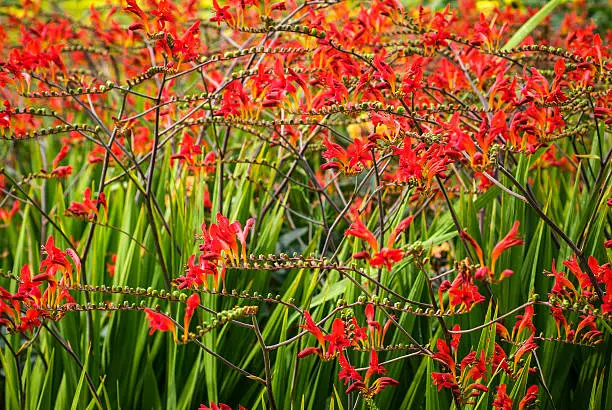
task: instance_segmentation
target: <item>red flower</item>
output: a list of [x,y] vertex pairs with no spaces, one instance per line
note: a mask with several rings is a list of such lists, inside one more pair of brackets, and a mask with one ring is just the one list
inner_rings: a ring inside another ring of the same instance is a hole
[[515,371],[520,360],[523,355],[532,351],[536,350],[538,346],[537,345],[533,340],[534,340],[534,333],[532,333],[530,337],[519,347],[515,353],[514,361],[514,365],[515,369]]
[[73,201],[70,205],[66,210],[67,214],[78,217],[83,217],[90,220],[95,217],[99,216],[98,207],[101,204],[107,212],[107,205],[105,197],[103,191],[100,195],[98,199],[91,199],[91,188],[86,188],[83,194],[83,198],[84,198],[82,203]]
[[503,270],[499,279],[494,280],[495,268],[496,262],[502,252],[513,246],[519,245],[524,243],[518,236],[519,221],[515,221],[512,228],[507,235],[494,246],[491,255],[491,266],[490,268],[485,265],[483,252],[481,248],[474,238],[469,235],[466,231],[461,231],[460,234],[463,239],[472,245],[476,253],[481,266],[477,272],[475,277],[482,280],[486,279],[495,281],[499,281],[504,278],[511,276],[514,272],[510,270]]
[[55,169],[59,164],[67,155],[68,151],[68,147],[67,145],[63,145],[59,153],[57,154],[52,163],[52,168]]
[[344,236],[354,236],[366,241],[370,246],[375,253],[377,253],[379,248],[378,242],[373,234],[363,223],[360,219],[356,219],[351,225],[347,231],[345,231]]
[[[209,405],[210,407],[207,406],[203,404],[202,403],[198,409],[199,410],[232,410],[230,406],[227,405],[222,403],[216,404],[211,402]],[[246,410],[246,408],[240,405],[239,406],[239,410]]]
[[567,289],[572,290],[570,291],[575,292],[575,288],[573,284],[565,277],[565,272],[557,272],[555,260],[552,260],[552,272],[549,276],[554,276],[555,282],[551,290],[552,293],[556,295],[567,294]]
[[399,161],[398,177],[399,181],[410,184],[415,185],[418,191],[429,191],[435,177],[446,178],[447,164],[453,161],[448,156],[447,149],[442,145],[435,143],[428,147],[425,143],[420,142],[413,146],[411,138],[405,137],[401,148],[399,146],[392,146],[393,150]]
[[189,331],[189,326],[191,319],[195,312],[195,310],[199,307],[200,301],[199,294],[195,293],[188,297],[186,304],[186,308],[184,318],[184,326],[183,343],[187,342]]
[[55,246],[53,236],[50,236],[43,247],[43,251],[46,255],[46,258],[40,263],[40,271],[44,273],[48,278],[53,278],[58,271],[63,275],[63,281],[67,284],[75,283],[75,278],[73,278],[73,267],[66,257],[69,256],[74,264],[76,269],[76,283],[80,283],[80,277],[81,263],[79,257],[73,250],[69,248],[64,252]]
[[379,251],[379,245],[374,235],[363,223],[358,217],[345,232],[344,236],[355,236],[367,242],[374,253],[371,258],[369,252],[360,252],[353,255],[354,259],[360,259],[364,258],[369,259],[369,264],[374,267],[384,265],[390,272],[393,264],[403,259],[404,253],[402,250],[393,248],[394,243],[398,235],[409,226],[414,217],[410,216],[401,221],[390,235],[386,247]]
[[352,380],[361,381],[361,376],[355,369],[352,365],[350,365],[347,359],[343,353],[338,356],[338,362],[341,367],[341,371],[339,372],[338,376],[340,380],[344,380],[345,385],[351,382]]
[[381,54],[376,54],[373,59],[372,63],[377,70],[373,78],[377,78],[386,82],[391,91],[391,93],[395,94],[397,90],[396,85],[396,73],[394,69],[384,61],[385,53]]
[[564,316],[562,309],[560,308],[551,307],[551,310],[553,314],[553,317],[555,321],[558,333],[558,338],[561,338],[561,330],[560,328],[562,323],[564,327],[566,338],[570,331],[570,328],[565,317]]
[[347,394],[355,391],[359,391],[362,396],[367,400],[369,400],[389,385],[396,386],[400,383],[389,377],[381,377],[374,381],[369,388],[365,383],[361,381],[357,381],[352,384],[346,391]]
[[5,108],[4,110],[0,112],[0,127],[4,128],[5,129],[10,129],[11,127],[11,118],[12,116],[11,105],[9,101],[5,100],[3,104]]
[[18,290],[16,294],[10,297],[14,300],[23,300],[30,299],[36,303],[39,302],[42,295],[39,287],[43,282],[43,278],[38,278],[40,279],[32,282],[31,276],[31,272],[28,264],[25,264],[22,268],[20,274],[21,281],[19,285]]
[[19,324],[15,329],[20,332],[24,332],[29,330],[33,328],[41,326],[41,320],[45,315],[45,311],[37,308],[31,308],[26,311],[24,315],[19,318]]
[[456,380],[454,375],[450,373],[442,373],[432,372],[431,374],[433,381],[434,385],[438,386],[438,391],[441,391],[442,388],[447,388],[454,389],[458,387]]
[[468,242],[474,249],[476,253],[480,263],[481,267],[485,267],[483,252],[481,248],[474,238],[470,235],[464,230],[463,229],[460,233],[461,238],[462,238]]
[[177,154],[171,155],[170,160],[171,167],[174,165],[174,160],[178,159],[180,164],[186,163],[192,167],[196,161],[195,157],[202,154],[202,149],[200,145],[195,145],[195,139],[186,131],[180,144],[180,150]]
[[538,386],[536,385],[531,385],[533,386],[529,387],[524,397],[519,403],[519,410],[522,410],[534,403],[536,401],[538,392]]
[[509,232],[502,240],[497,243],[493,249],[491,256],[491,271],[494,272],[495,268],[496,261],[499,257],[501,253],[510,247],[520,245],[524,243],[518,236],[518,228],[520,224],[519,220],[515,222]]
[[401,91],[405,94],[410,94],[422,88],[423,72],[424,59],[420,57],[416,57],[412,64],[408,70],[404,75],[401,85]]
[[531,332],[535,332],[536,329],[534,325],[532,320],[534,315],[534,309],[533,305],[528,305],[525,309],[524,315],[517,315],[517,319],[521,319],[515,325],[512,333],[514,337],[519,337],[523,329],[527,329]]
[[178,277],[173,282],[177,284],[179,289],[192,288],[196,289],[201,285],[203,285],[204,289],[208,289],[207,282],[207,275],[217,275],[217,266],[211,262],[203,258],[203,255],[200,256],[198,264],[195,263],[195,255],[191,255],[187,264],[186,275]]
[[383,265],[387,268],[388,271],[391,271],[393,264],[402,260],[404,254],[402,250],[397,249],[393,249],[383,248],[380,252],[376,253],[370,260],[369,262],[371,266],[375,267]]
[[209,19],[212,22],[217,22],[219,26],[221,22],[226,22],[229,26],[233,26],[235,22],[233,15],[228,11],[229,6],[220,7],[217,0],[213,0],[213,5],[215,12],[215,16]]
[[322,332],[314,322],[309,312],[305,311],[304,314],[305,321],[305,325],[301,326],[304,329],[311,333],[317,340],[322,347],[326,346],[325,345],[325,341],[324,336]]
[[124,7],[125,11],[132,13],[140,19],[142,23],[140,23],[147,33],[149,33],[148,21],[148,17],[146,13],[139,7],[135,0],[126,0],[128,6]]
[[167,316],[165,314],[159,313],[149,308],[144,309],[150,328],[149,335],[151,335],[157,330],[164,332],[171,331],[176,341],[176,328],[174,322]]
[[15,214],[19,211],[20,207],[20,202],[17,200],[15,200],[10,210],[7,211],[6,209],[2,208],[0,208],[0,219],[3,223],[3,224],[8,226]]
[[461,372],[463,373],[464,368],[467,366],[472,366],[470,368],[465,376],[466,378],[470,378],[474,381],[476,381],[483,377],[486,381],[486,372],[487,372],[485,360],[485,353],[483,349],[481,352],[480,358],[476,358],[476,352],[471,352],[468,356],[469,356],[473,353],[473,357],[469,361],[464,364],[465,358],[461,363]]
[[[329,334],[324,336],[320,329],[316,325],[308,312],[304,312],[305,321],[305,325],[301,326],[315,336],[321,346],[318,348],[310,347],[305,349],[298,353],[298,357],[302,358],[312,354],[316,354],[326,361],[334,357],[339,353],[341,354],[345,347],[351,346],[351,342],[346,335],[344,321],[337,317],[332,324],[332,332]],[[326,350],[326,342],[329,343]]]
[[432,358],[439,361],[449,368],[454,375],[456,366],[452,355],[450,349],[447,344],[443,339],[437,339],[436,346],[438,351],[432,355]]
[[327,356],[331,357],[335,356],[335,352],[341,353],[344,348],[350,346],[351,344],[347,337],[346,338],[344,321],[340,318],[336,318],[332,324],[332,332],[328,335],[324,336],[325,341],[330,342],[327,351]]
[[370,352],[370,358],[369,367],[366,373],[365,378],[366,384],[372,375],[376,374],[383,375],[387,373],[387,369],[379,365],[378,356],[376,350],[372,349]]
[[321,166],[321,170],[334,169],[340,170],[343,173],[350,176],[359,174],[363,169],[363,167],[367,166],[374,160],[370,151],[374,144],[367,142],[360,138],[356,138],[350,143],[346,150],[338,144],[331,142],[325,137],[323,143],[328,150],[322,153],[322,157],[329,160],[336,159],[336,161],[327,162]]
[[[217,223],[213,223],[207,230],[205,222],[202,225],[202,238],[204,242],[199,246],[199,250],[204,253],[200,256],[200,261],[199,265],[194,265],[195,256],[192,256],[188,265],[188,276],[179,278],[184,287],[205,283],[204,274],[212,274],[214,279],[214,289],[218,286],[219,268],[223,287],[225,291],[225,276],[226,268],[224,261],[223,254],[231,263],[239,263],[241,254],[243,259],[244,263],[248,263],[246,249],[246,238],[250,229],[255,222],[252,218],[246,221],[244,230],[238,221],[230,223],[228,218],[219,213],[216,214]],[[241,253],[239,253],[238,242],[240,242],[242,248]]]
[[503,370],[510,376],[511,372],[509,367],[506,354],[502,347],[499,344],[495,343],[492,362],[492,369],[493,373],[497,372],[499,368]]
[[581,316],[582,320],[579,323],[576,329],[574,336],[575,340],[580,332],[584,329],[587,328],[591,330],[591,331],[596,330],[596,326],[595,317],[590,315],[583,315]]
[[[451,347],[456,351],[458,347],[461,337],[461,333],[452,333],[451,336]],[[452,329],[453,332],[458,332],[461,330],[459,324],[455,324]]]
[[166,46],[172,56],[178,56],[178,62],[175,68],[178,71],[182,62],[191,61],[197,57],[198,55],[200,45],[199,36],[199,32],[200,20],[191,25],[180,38],[175,38],[173,46],[171,48],[167,43],[167,39],[165,40]]
[[234,116],[242,118],[251,118],[255,116],[256,112],[251,97],[243,90],[242,82],[235,80],[228,84],[225,88],[219,110],[214,111],[214,115],[222,115],[226,118],[230,116]]
[[512,410],[513,402],[506,392],[506,384],[502,384],[497,387],[497,391],[495,399],[492,405],[495,410]]
[[449,289],[450,303],[452,307],[460,306],[464,305],[467,311],[471,310],[472,306],[485,300],[485,297],[479,293],[477,286],[472,284],[472,278],[466,277],[466,274],[462,273],[456,277]]

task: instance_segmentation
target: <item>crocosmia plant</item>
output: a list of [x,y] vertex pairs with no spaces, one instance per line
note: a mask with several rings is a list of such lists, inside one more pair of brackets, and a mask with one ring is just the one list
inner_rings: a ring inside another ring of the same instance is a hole
[[0,3],[0,394],[5,409],[245,409],[471,409],[611,409],[612,402],[612,13],[606,2],[567,1],[243,0],[103,0],[81,1],[9,0]]

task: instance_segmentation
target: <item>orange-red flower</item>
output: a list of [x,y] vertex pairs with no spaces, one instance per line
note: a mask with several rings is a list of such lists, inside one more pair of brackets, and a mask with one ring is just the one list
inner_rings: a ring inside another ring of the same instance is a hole
[[392,232],[389,237],[387,242],[387,246],[379,250],[378,242],[373,234],[363,223],[358,217],[345,232],[344,236],[354,236],[366,241],[372,249],[373,255],[368,252],[358,252],[352,256],[357,259],[368,259],[371,266],[375,267],[383,265],[390,271],[395,263],[403,259],[404,252],[400,249],[394,249],[393,246],[398,235],[403,231],[408,228],[414,218],[410,216],[401,221]]
[[495,410],[512,410],[513,401],[506,392],[506,383],[501,384],[497,387],[497,391],[495,399],[492,405]]
[[193,316],[200,303],[200,299],[199,294],[195,293],[187,298],[186,304],[186,308],[184,318],[184,324],[183,343],[187,343],[189,332],[189,326],[191,319]]
[[164,332],[168,332],[168,331],[172,333],[175,341],[177,340],[176,333],[176,327],[174,322],[169,317],[162,313],[157,312],[149,308],[144,309],[150,328],[149,335],[151,335],[156,331]]

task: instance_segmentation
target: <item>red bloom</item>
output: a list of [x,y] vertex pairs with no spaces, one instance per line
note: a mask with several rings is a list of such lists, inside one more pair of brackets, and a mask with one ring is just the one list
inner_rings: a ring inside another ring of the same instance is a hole
[[439,361],[449,368],[454,375],[456,366],[452,355],[450,349],[447,344],[443,339],[437,339],[436,346],[438,351],[432,355],[432,358]]
[[339,372],[338,376],[340,380],[344,380],[345,385],[351,382],[352,380],[361,381],[361,376],[355,369],[352,365],[350,365],[347,359],[343,353],[338,356],[338,362],[341,367],[341,371]]
[[362,171],[364,167],[369,165],[373,159],[370,149],[375,145],[360,138],[356,138],[350,143],[346,150],[338,144],[331,142],[325,137],[323,143],[328,150],[322,153],[322,157],[329,160],[334,159],[337,161],[327,162],[321,166],[321,170],[336,169],[349,176],[358,174]]
[[186,275],[178,277],[174,281],[178,286],[179,289],[192,288],[196,289],[201,285],[203,285],[204,289],[208,289],[207,282],[207,275],[217,276],[217,266],[211,262],[203,258],[203,255],[200,256],[198,264],[195,263],[195,255],[191,255],[187,264]]
[[372,349],[370,352],[370,358],[369,367],[366,373],[365,379],[366,384],[372,375],[376,374],[383,375],[387,373],[387,371],[384,367],[379,365],[378,356],[376,350]]
[[[198,409],[199,410],[232,410],[231,407],[227,405],[222,403],[216,404],[211,402],[209,405],[210,407],[207,406],[203,404],[202,403]],[[240,405],[239,406],[239,410],[246,410],[246,408]]]
[[[188,28],[180,38],[175,39],[172,48],[168,44],[166,47],[170,52],[171,56],[178,57],[178,62],[175,68],[178,71],[182,62],[191,61],[197,57],[198,55],[200,45],[199,36],[199,31],[200,21],[198,20]],[[168,40],[165,39],[166,45]]]
[[188,297],[186,303],[186,307],[184,319],[184,326],[183,343],[187,342],[189,331],[189,326],[191,319],[195,312],[195,310],[199,307],[200,301],[199,294],[195,293]]
[[528,305],[525,309],[524,315],[517,315],[517,319],[521,319],[515,325],[513,329],[513,337],[519,337],[523,329],[527,329],[531,332],[535,332],[536,329],[534,325],[532,320],[534,315],[534,309],[533,305]]
[[126,0],[127,4],[128,4],[124,9],[125,11],[130,12],[134,14],[139,18],[144,21],[148,20],[147,19],[147,16],[145,12],[139,7],[136,1],[137,0]]
[[371,266],[375,267],[383,265],[387,268],[388,271],[391,271],[393,264],[402,260],[404,253],[401,249],[394,249],[384,248],[379,252],[377,253],[371,258],[369,262]]
[[[338,353],[342,354],[342,351],[347,347],[351,345],[351,342],[346,335],[344,321],[337,317],[332,324],[332,332],[329,334],[324,336],[320,329],[316,325],[308,312],[304,312],[305,321],[305,325],[301,326],[315,336],[321,347],[317,348],[311,347],[305,349],[298,353],[298,357],[302,358],[315,353],[325,360],[335,357]],[[326,350],[326,342],[329,343]]]
[[[458,347],[461,337],[461,333],[452,333],[451,336],[451,347],[456,351]],[[453,332],[458,332],[461,330],[459,324],[455,324],[452,329]]]
[[176,328],[174,323],[169,317],[162,313],[159,313],[149,308],[145,308],[144,311],[145,311],[150,328],[149,335],[151,335],[157,330],[164,332],[171,331],[176,341]]
[[491,271],[494,272],[495,268],[496,261],[499,257],[502,252],[509,248],[513,246],[520,245],[524,243],[518,236],[518,228],[520,224],[519,220],[515,222],[509,232],[502,240],[497,243],[493,249],[491,256]]
[[468,242],[474,249],[476,253],[480,263],[481,267],[485,267],[483,252],[481,248],[474,238],[470,235],[464,230],[463,229],[460,233],[461,238],[462,238]]
[[567,294],[567,289],[572,290],[570,291],[575,292],[575,288],[573,284],[565,277],[565,272],[557,272],[556,268],[556,264],[554,260],[552,262],[552,273],[547,276],[552,276],[555,278],[555,282],[551,290],[552,293],[556,295]]
[[235,21],[233,15],[227,10],[231,7],[227,6],[220,7],[217,0],[213,0],[213,5],[215,12],[215,16],[209,19],[212,22],[217,22],[219,26],[221,22],[226,22],[229,26],[233,26]]
[[174,165],[174,160],[178,159],[180,164],[186,163],[192,167],[196,161],[196,157],[202,154],[202,149],[200,145],[195,145],[195,139],[186,131],[180,144],[180,150],[177,154],[171,155],[170,160],[171,167]]
[[364,398],[369,400],[389,385],[396,386],[400,383],[389,377],[381,377],[374,381],[369,388],[365,383],[361,381],[357,381],[352,384],[346,391],[347,394],[355,391],[359,391]]
[[68,147],[67,145],[63,145],[59,153],[57,154],[52,163],[52,168],[55,169],[59,164],[67,155],[68,151]]
[[251,118],[255,116],[256,112],[251,97],[243,90],[242,82],[235,80],[228,84],[225,88],[222,99],[220,109],[215,111],[213,115],[222,115],[226,118],[230,116],[234,116],[244,118]]
[[83,194],[83,198],[84,198],[82,203],[73,201],[70,205],[66,210],[67,214],[78,217],[83,217],[87,219],[92,219],[95,217],[99,216],[98,207],[101,204],[107,212],[107,205],[105,197],[103,191],[100,195],[98,199],[91,199],[91,188],[86,188]]
[[324,336],[324,340],[328,341],[329,345],[327,351],[327,356],[332,358],[335,354],[335,352],[341,353],[344,348],[350,346],[351,344],[347,337],[346,338],[344,321],[340,318],[336,318],[332,324],[332,332],[328,335]]
[[492,370],[494,374],[499,369],[504,370],[509,376],[511,372],[509,367],[506,354],[502,347],[499,344],[495,343],[493,356],[492,363]]
[[363,223],[360,219],[356,219],[351,225],[347,231],[345,231],[344,236],[354,236],[366,241],[370,246],[375,253],[377,253],[379,248],[378,242],[373,234]]
[[355,236],[367,242],[370,246],[374,254],[370,258],[370,253],[366,252],[360,252],[353,255],[353,258],[358,259],[364,258],[369,259],[369,264],[374,267],[384,265],[390,272],[393,264],[403,259],[404,253],[402,250],[393,248],[394,243],[398,235],[409,226],[414,217],[410,216],[401,221],[390,235],[387,242],[387,246],[379,251],[379,245],[374,235],[363,223],[358,217],[345,232],[344,236]]
[[301,326],[304,329],[311,333],[315,337],[322,347],[326,346],[325,345],[325,341],[324,336],[322,332],[314,322],[309,312],[305,311],[304,314],[305,321],[305,325]]
[[63,281],[68,284],[75,283],[73,276],[73,267],[66,257],[69,256],[74,264],[76,269],[76,283],[80,283],[80,277],[81,263],[77,254],[71,249],[67,248],[65,253],[55,246],[53,236],[50,236],[43,248],[46,258],[40,263],[40,271],[49,278],[53,278],[58,271],[63,275]]
[[25,264],[22,268],[20,274],[21,282],[19,285],[18,290],[16,294],[10,297],[14,300],[21,300],[30,299],[36,303],[39,302],[42,295],[39,287],[43,282],[42,278],[36,281],[32,281],[31,276],[31,272],[28,264]]
[[358,346],[359,342],[363,342],[367,341],[367,327],[363,327],[359,326],[356,318],[352,316],[351,320],[351,324],[353,328],[352,331],[351,341],[353,346]]
[[297,357],[301,359],[310,355],[315,354],[319,356],[320,357],[324,358],[324,356],[322,352],[322,348],[320,347],[314,348],[316,347],[308,347],[302,350],[303,351],[298,352]]
[[570,328],[565,317],[563,313],[563,310],[560,308],[551,307],[551,310],[553,314],[553,317],[555,321],[558,333],[558,338],[561,338],[561,324],[563,325],[565,332],[566,338],[570,331]]
[[[476,381],[482,378],[486,379],[486,372],[487,372],[485,360],[485,353],[482,349],[480,356],[480,358],[476,358],[476,352],[471,352],[474,353],[473,360],[471,360],[469,364],[470,368],[465,376],[466,378],[470,378],[471,380]],[[461,366],[463,374],[464,367],[468,365],[466,362],[465,366],[462,360]]]
[[526,408],[535,402],[537,398],[538,390],[538,386],[536,385],[531,385],[533,386],[529,387],[524,397],[519,403],[519,410],[522,410]]
[[[520,222],[516,221],[507,235],[494,246],[491,255],[491,264],[490,268],[485,265],[483,252],[481,248],[474,238],[469,235],[466,231],[461,231],[460,234],[462,238],[472,245],[477,255],[481,266],[476,275],[476,279],[494,279],[496,261],[503,251],[513,246],[519,245],[524,243],[518,236],[518,229]],[[504,270],[497,281],[510,276],[515,272],[509,270]]]
[[537,345],[533,340],[534,340],[534,333],[532,333],[530,337],[519,347],[515,353],[514,362],[515,371],[516,371],[518,363],[523,355],[532,351],[536,350],[538,346]]
[[452,161],[448,154],[447,149],[442,145],[435,143],[428,147],[425,143],[420,142],[413,146],[411,138],[405,136],[401,149],[398,145],[392,147],[395,155],[399,158],[399,162],[398,177],[399,181],[416,186],[418,192],[430,190],[435,177],[446,178],[447,165]]
[[453,282],[449,290],[450,302],[451,306],[464,306],[468,311],[471,310],[472,306],[485,300],[485,297],[479,293],[477,286],[471,283],[472,278],[465,279],[463,274],[460,274]]
[[70,175],[72,174],[73,170],[72,166],[60,166],[56,168],[55,168],[51,171],[51,175],[57,178],[66,178]]
[[377,70],[373,78],[377,78],[386,82],[391,91],[391,93],[395,94],[397,90],[396,87],[396,73],[394,69],[388,64],[384,61],[385,53],[381,54],[376,54],[373,59],[372,63]]
[[0,219],[4,225],[8,225],[11,221],[15,214],[19,211],[20,207],[20,202],[17,200],[15,200],[10,210],[7,211],[6,209],[2,208],[0,208]]
[[512,410],[513,402],[506,392],[506,384],[502,384],[497,387],[497,393],[494,401],[492,404],[495,410]]
[[456,380],[454,375],[450,373],[442,373],[432,372],[431,374],[433,381],[434,385],[438,386],[438,391],[441,391],[442,388],[447,388],[454,389],[458,387]]

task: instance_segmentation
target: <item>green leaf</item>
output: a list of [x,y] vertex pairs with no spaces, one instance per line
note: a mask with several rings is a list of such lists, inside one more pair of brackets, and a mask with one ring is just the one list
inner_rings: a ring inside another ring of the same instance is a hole
[[548,3],[519,28],[506,44],[502,47],[501,51],[508,51],[518,46],[558,5],[562,3],[562,0],[553,0]]

